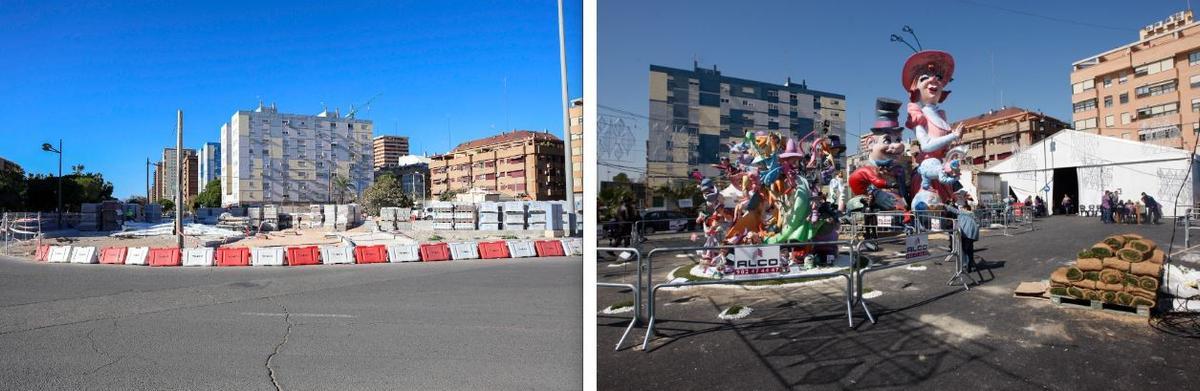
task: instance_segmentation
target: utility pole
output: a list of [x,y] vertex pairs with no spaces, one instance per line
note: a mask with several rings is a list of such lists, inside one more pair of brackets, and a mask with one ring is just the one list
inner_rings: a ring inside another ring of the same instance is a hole
[[175,205],[175,227],[178,248],[182,250],[184,246],[182,218],[183,218],[183,202],[182,181],[183,177],[182,160],[183,128],[183,114],[181,109],[177,110],[176,149],[176,187],[175,196],[176,200]]
[[[570,131],[569,103],[567,77],[567,68],[565,54],[565,41],[563,21],[563,7],[562,0],[558,0],[558,21],[560,48],[561,89],[562,97],[561,105],[563,114],[564,132],[565,185],[567,205],[570,217],[577,217],[573,187],[573,180],[572,143]],[[572,237],[576,234],[576,224],[566,221],[570,226],[567,230]]]
[[143,221],[146,221],[146,207],[149,206],[150,200],[151,189],[150,180],[150,169],[151,162],[148,157],[146,160],[145,182],[146,180],[146,198],[145,203],[141,209]]

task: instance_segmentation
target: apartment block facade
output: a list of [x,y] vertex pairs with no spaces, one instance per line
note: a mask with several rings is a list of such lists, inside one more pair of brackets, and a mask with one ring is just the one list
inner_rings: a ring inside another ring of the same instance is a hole
[[1074,129],[1108,136],[1140,141],[1190,150],[1195,145],[1200,127],[1200,24],[1195,23],[1191,10],[1176,14],[1141,29],[1137,41],[1073,63],[1070,78],[1072,93],[1072,119]]
[[571,101],[569,109],[569,131],[571,139],[571,150],[573,185],[573,192],[577,198],[582,197],[583,187],[583,101],[580,97]]
[[397,166],[399,158],[403,156],[409,155],[409,137],[389,135],[382,135],[374,138],[372,146],[373,152],[373,168],[378,169]]
[[[373,183],[372,121],[350,117],[342,117],[336,112],[324,111],[316,115],[279,113],[275,106],[265,107],[261,105],[257,109],[237,111],[221,129],[221,164],[222,205],[293,204],[322,203],[336,200],[339,193],[348,197],[360,194]],[[346,178],[348,187],[340,191],[334,188],[335,178]]]
[[185,206],[189,205],[191,200],[199,191],[198,181],[199,173],[199,165],[196,150],[192,149],[184,149],[182,158],[183,168],[183,187],[182,191],[183,203],[176,199],[176,166],[176,148],[164,148],[161,160],[155,169],[153,190],[151,194],[151,202],[155,202],[160,199],[166,199]]
[[985,169],[1042,139],[1071,126],[1065,122],[1041,113],[1017,107],[1005,107],[998,110],[994,110],[956,122],[951,127],[963,126],[963,136],[953,146],[965,145],[969,147],[968,153],[969,163],[978,169]]
[[199,178],[198,185],[201,191],[210,181],[220,179],[221,163],[220,142],[207,142],[201,147],[198,158],[199,168]]
[[691,71],[651,64],[649,78],[649,129],[647,143],[646,183],[650,189],[686,178],[694,168],[707,176],[717,175],[716,170],[710,166],[727,152],[730,142],[743,137],[747,131],[779,131],[791,137],[801,137],[813,131],[825,131],[845,141],[845,95],[809,89],[806,82],[794,83],[790,80],[781,85],[726,76],[716,69],[701,68],[696,63]]
[[496,192],[507,198],[541,200],[565,200],[564,142],[550,133],[521,130],[463,143],[448,153],[431,157],[429,162],[431,197],[437,197],[447,192],[464,192],[474,188]]

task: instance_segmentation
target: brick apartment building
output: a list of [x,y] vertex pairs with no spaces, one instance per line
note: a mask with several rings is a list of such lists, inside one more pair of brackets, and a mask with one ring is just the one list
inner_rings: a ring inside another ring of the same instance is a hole
[[569,114],[570,125],[569,129],[572,149],[571,153],[573,178],[573,191],[576,197],[582,197],[583,187],[583,107],[583,100],[581,98],[570,101]]
[[506,197],[539,200],[565,200],[564,146],[562,140],[549,133],[522,130],[462,143],[448,153],[431,157],[429,166],[430,176],[431,196],[436,197],[448,191],[461,192],[476,188],[497,192]]
[[1067,123],[1039,112],[1030,111],[1019,107],[1006,107],[953,123],[951,128],[963,124],[963,137],[952,145],[969,145],[968,157],[971,164],[980,169],[984,169],[1022,149],[1069,126]]
[[401,156],[409,155],[409,137],[389,135],[382,135],[374,138],[372,146],[373,154],[373,166],[376,170],[383,168],[396,167]]
[[1193,148],[1200,130],[1200,25],[1194,22],[1192,11],[1183,11],[1141,29],[1137,41],[1073,63],[1070,77],[1072,96],[1074,129],[1114,137],[1147,142],[1189,150]]
[[[180,204],[175,200],[176,192],[176,148],[163,148],[162,161],[155,167],[153,187],[150,202],[156,202],[160,199],[167,199]],[[193,149],[183,149],[183,200],[182,205],[189,205],[191,199],[199,193],[199,163],[197,151]]]

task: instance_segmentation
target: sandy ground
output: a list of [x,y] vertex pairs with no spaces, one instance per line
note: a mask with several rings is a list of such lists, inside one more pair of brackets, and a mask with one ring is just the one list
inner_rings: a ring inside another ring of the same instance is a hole
[[[225,247],[263,247],[337,244],[342,242],[343,237],[359,245],[400,243],[411,244],[438,241],[454,242],[465,241],[481,241],[515,239],[538,239],[547,237],[544,231],[459,231],[433,230],[431,221],[418,221],[410,224],[409,229],[393,232],[375,232],[366,224],[334,234],[324,228],[292,229],[264,233],[230,241],[223,241],[218,238],[185,237],[184,247],[216,246]],[[72,230],[46,232],[43,244],[102,247],[176,247],[176,238],[169,235],[139,238],[117,238],[109,236],[109,232],[92,232]],[[7,246],[0,249],[1,254],[23,257],[32,257],[36,249],[36,241],[9,242]]]

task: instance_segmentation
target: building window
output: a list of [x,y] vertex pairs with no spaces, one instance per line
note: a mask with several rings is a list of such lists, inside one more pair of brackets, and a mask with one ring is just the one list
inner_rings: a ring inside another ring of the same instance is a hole
[[1200,87],[1200,75],[1194,75],[1190,77],[1190,88],[1195,88]]
[[1095,117],[1074,121],[1075,130],[1080,130],[1096,128],[1097,126],[1097,121]]
[[1121,104],[1125,104],[1129,102],[1129,100],[1128,93],[1123,93],[1119,95],[1119,103]]
[[1135,96],[1139,98],[1161,95],[1167,93],[1174,92],[1176,89],[1176,80],[1168,80],[1163,82],[1147,85],[1140,86],[1135,89]]
[[1194,66],[1200,64],[1200,51],[1196,51],[1189,54],[1189,66]]
[[1118,84],[1125,84],[1128,80],[1128,72],[1124,71],[1119,72]]
[[1135,77],[1140,77],[1154,74],[1168,70],[1173,69],[1173,58],[1167,58],[1144,65],[1135,68]]
[[1094,80],[1089,79],[1084,81],[1072,84],[1072,88],[1073,94],[1078,94],[1090,90],[1094,89]]
[[1106,76],[1104,77],[1103,86],[1106,88],[1111,87],[1112,83],[1113,80],[1111,76]]
[[1104,107],[1107,108],[1111,107],[1113,104],[1113,100],[1111,95],[1109,96],[1105,96],[1103,100],[1104,104]]
[[1200,98],[1196,98],[1191,100],[1191,111],[1194,112],[1200,112]]
[[1092,110],[1096,109],[1096,99],[1088,99],[1083,101],[1079,102],[1073,104],[1073,112],[1077,113],[1085,111]]
[[1109,115],[1105,117],[1105,126],[1110,128],[1114,126],[1114,117],[1111,115]]
[[1124,112],[1122,113],[1121,114],[1121,124],[1124,125],[1129,124],[1131,121],[1131,117],[1129,113],[1128,112]]
[[1150,118],[1177,113],[1178,111],[1178,102],[1171,102],[1165,104],[1141,108],[1137,110],[1137,119],[1143,119]]
[[1147,141],[1165,139],[1178,138],[1180,135],[1180,128],[1176,125],[1167,125],[1169,126],[1164,126],[1144,129],[1139,131],[1139,141]]

